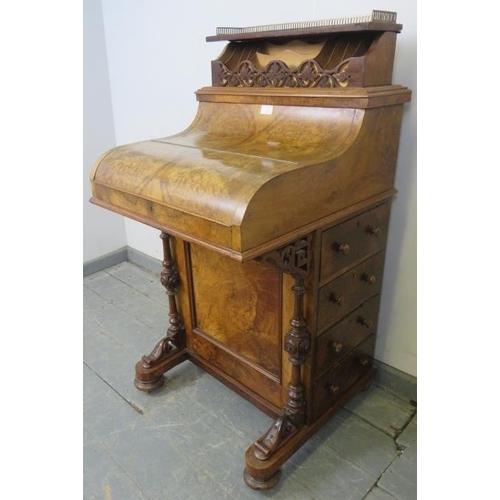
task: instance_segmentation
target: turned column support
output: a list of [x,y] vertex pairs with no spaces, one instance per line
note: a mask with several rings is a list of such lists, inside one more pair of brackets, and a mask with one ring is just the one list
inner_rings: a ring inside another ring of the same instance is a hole
[[169,312],[169,325],[165,337],[160,340],[153,349],[150,354],[143,356],[136,366],[135,386],[139,389],[148,392],[162,386],[164,381],[163,373],[174,364],[183,360],[179,355],[185,347],[184,327],[178,310],[176,296],[180,283],[179,274],[172,256],[170,240],[172,237],[163,231],[160,235],[163,246],[163,256],[161,278],[161,283],[165,289],[168,298]]
[[[284,349],[288,354],[288,359],[292,365],[291,378],[288,385],[287,399],[282,410],[282,414],[273,424],[266,434],[256,441],[250,448],[248,452],[253,456],[252,460],[265,461],[274,456],[278,451],[282,451],[289,441],[304,426],[306,414],[305,388],[302,379],[302,366],[305,361],[310,350],[311,338],[310,334],[307,330],[304,315],[304,295],[306,291],[305,280],[309,274],[312,260],[311,250],[312,234],[292,244],[264,255],[263,259],[274,263],[284,272],[291,274],[295,280],[292,290],[294,294],[294,309],[293,316],[290,321],[290,328],[285,337]],[[257,476],[253,474],[248,459],[244,477],[247,485],[254,489],[268,489],[274,486],[279,479],[279,469],[271,468],[269,475],[264,477],[260,474]]]

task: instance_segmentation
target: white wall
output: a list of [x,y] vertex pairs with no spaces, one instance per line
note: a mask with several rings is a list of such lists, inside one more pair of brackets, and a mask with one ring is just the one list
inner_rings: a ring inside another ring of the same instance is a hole
[[[396,186],[399,192],[394,203],[390,229],[377,352],[377,359],[416,376],[416,51],[416,1],[380,0],[352,0],[348,2],[287,0],[240,2],[223,0],[174,2],[151,0],[140,2],[136,0],[102,0],[117,145],[177,133],[190,124],[197,107],[194,91],[211,84],[210,61],[218,56],[225,42],[205,43],[205,36],[214,34],[217,26],[239,26],[368,14],[374,9],[398,11],[398,20],[404,26],[398,40],[393,82],[413,89],[413,101],[406,106],[400,148]],[[128,245],[156,258],[161,259],[158,231],[132,221],[125,222]]]
[[83,21],[84,75],[83,88],[84,92],[83,119],[83,256],[84,262],[103,255],[126,245],[126,238],[124,218],[90,204],[88,200],[91,196],[89,180],[90,171],[94,161],[103,153],[116,145],[115,138],[109,79],[102,13],[101,0],[85,0],[83,4]]

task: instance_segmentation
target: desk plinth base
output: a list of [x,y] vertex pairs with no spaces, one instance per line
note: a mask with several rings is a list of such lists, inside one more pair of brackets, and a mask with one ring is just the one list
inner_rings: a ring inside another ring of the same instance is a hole
[[[195,332],[188,318],[187,328],[182,320],[177,300],[185,309],[186,294],[178,296],[181,281],[173,255],[181,262],[181,270],[186,264],[187,272],[183,282],[187,287],[187,291],[193,301],[191,260],[185,245],[171,248],[171,237],[162,231],[164,257],[161,281],[166,290],[169,304],[169,324],[166,334],[156,345],[153,350],[136,364],[134,386],[143,392],[151,392],[163,386],[165,372],[187,359],[200,366],[268,413],[277,417],[270,429],[247,449],[245,459],[244,482],[251,488],[257,490],[269,490],[279,482],[281,475],[281,467],[335,412],[360,391],[368,387],[376,370],[363,364],[369,370],[363,375],[323,412],[314,414],[313,409],[307,406],[307,391],[313,391],[311,381],[304,374],[304,367],[315,339],[308,330],[305,317],[305,299],[312,263],[313,234],[309,235],[263,256],[261,262],[274,264],[284,274],[291,275],[291,279],[282,282],[285,291],[293,281],[290,291],[294,294],[280,305],[291,317],[289,322],[290,328],[283,337],[283,349],[288,355],[289,368],[284,383],[288,382],[286,396],[281,408],[248,386],[239,376],[234,377],[233,366],[228,364],[230,370],[223,370],[210,352],[205,353],[196,343]],[[241,281],[247,287],[249,278],[245,275]],[[355,371],[351,373],[355,378],[360,372]],[[314,400],[315,395],[311,394],[308,400]],[[196,324],[194,315],[191,323]]]
[[[304,426],[295,433],[266,460],[261,460],[255,457],[255,445],[253,444],[248,448],[245,454],[245,460],[246,466],[243,474],[244,482],[251,488],[255,490],[267,490],[272,488],[279,482],[281,475],[281,466],[323,425],[327,422],[329,418],[359,392],[368,389],[376,372],[377,368],[374,366],[337,400],[335,404],[316,420],[312,424]],[[190,357],[187,349],[182,349],[171,354],[151,368],[145,368],[140,360],[136,365],[136,376],[134,384],[137,389],[149,393],[161,387],[165,381],[164,373]]]
[[253,443],[247,450],[245,456],[246,466],[244,472],[244,481],[250,488],[258,490],[265,490],[270,489],[276,485],[280,477],[281,466],[339,409],[349,400],[358,393],[368,388],[376,372],[375,366],[361,378],[337,400],[335,404],[310,425],[303,427],[281,446],[275,453],[265,460],[259,460],[255,455],[255,446]]

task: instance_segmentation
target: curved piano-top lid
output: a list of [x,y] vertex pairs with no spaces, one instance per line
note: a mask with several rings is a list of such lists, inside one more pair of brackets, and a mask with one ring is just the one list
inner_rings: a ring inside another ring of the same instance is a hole
[[[94,197],[92,201],[133,217],[152,218],[158,227],[173,227],[181,234],[238,252],[244,250],[237,234],[244,233],[245,218],[255,196],[272,181],[281,189],[286,189],[288,176],[293,172],[340,154],[352,143],[361,124],[355,109],[344,109],[201,102],[194,123],[184,132],[175,136],[120,146],[103,155],[95,164],[91,178]],[[285,210],[287,204],[294,205],[294,200],[282,200],[276,212]],[[291,229],[284,226],[283,233]]]

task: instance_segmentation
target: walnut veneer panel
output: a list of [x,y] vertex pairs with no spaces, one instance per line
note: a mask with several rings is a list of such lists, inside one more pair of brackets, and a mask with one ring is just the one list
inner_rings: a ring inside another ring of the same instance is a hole
[[278,379],[280,375],[281,355],[282,351],[281,338],[281,277],[278,269],[269,264],[252,261],[241,264],[224,256],[196,245],[191,245],[191,266],[192,272],[194,328],[201,331],[207,338],[245,362],[246,359],[252,366],[261,368]]

